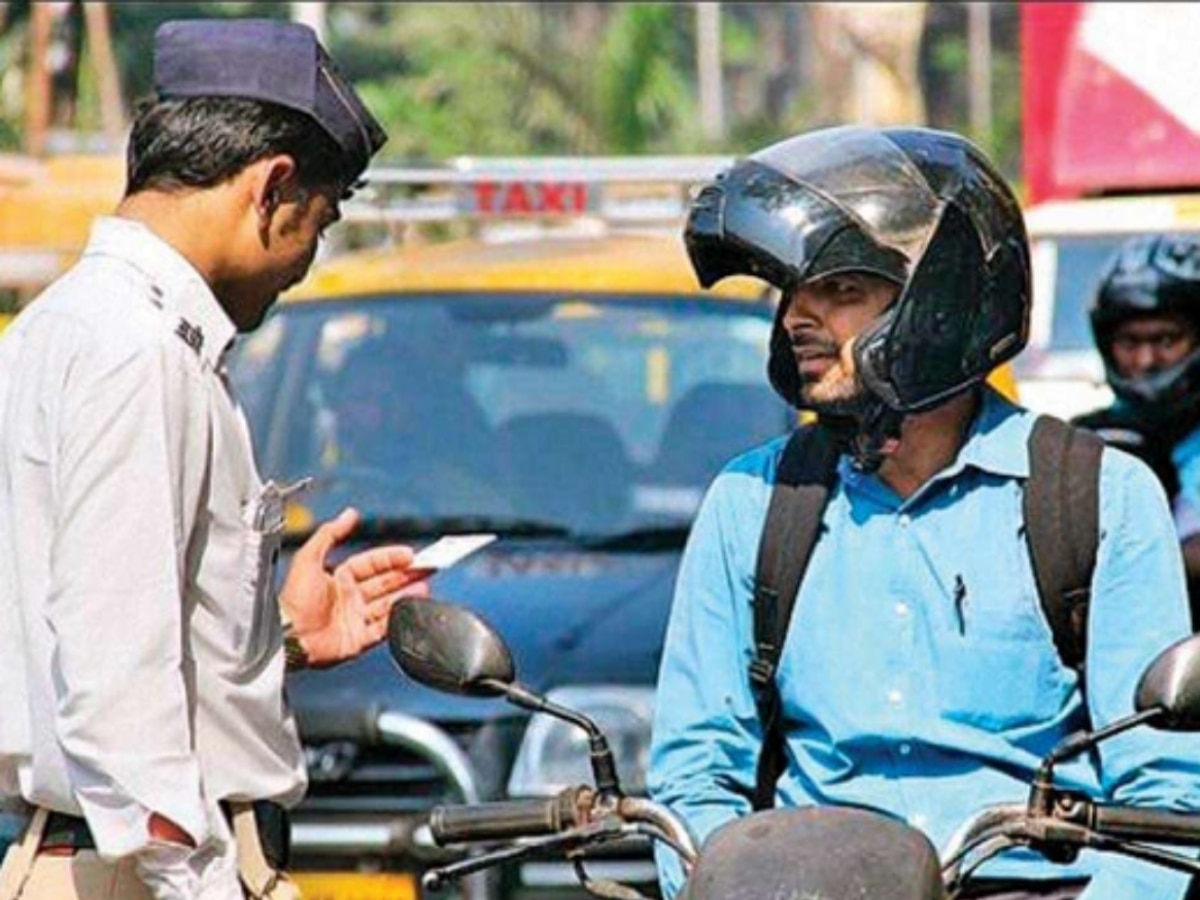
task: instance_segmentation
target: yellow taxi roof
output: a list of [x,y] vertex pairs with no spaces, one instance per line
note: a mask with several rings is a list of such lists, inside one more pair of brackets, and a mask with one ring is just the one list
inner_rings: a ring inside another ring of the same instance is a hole
[[74,260],[86,244],[94,217],[111,213],[122,195],[124,186],[124,161],[118,156],[64,156],[43,159],[0,154],[0,286],[37,289],[62,273]]
[[94,217],[111,213],[120,199],[124,188],[124,160],[119,156],[63,156],[37,160],[26,157],[0,156],[0,248],[42,248],[78,252],[85,245]]
[[[497,242],[472,239],[440,244],[415,245],[347,254],[317,267],[287,299],[301,301],[359,294],[443,291],[556,291],[695,294],[701,292],[679,235],[625,235],[594,237],[544,237]],[[739,300],[758,300],[766,294],[765,284],[751,278],[732,278],[718,284],[709,294]]]

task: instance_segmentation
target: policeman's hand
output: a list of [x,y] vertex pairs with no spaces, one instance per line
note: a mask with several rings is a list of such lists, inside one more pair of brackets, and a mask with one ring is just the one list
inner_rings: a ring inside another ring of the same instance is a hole
[[353,555],[330,572],[325,563],[331,551],[350,536],[359,521],[359,513],[349,508],[334,519],[323,524],[295,554],[280,597],[282,612],[306,654],[309,667],[327,667],[355,657],[379,643],[386,635],[390,610],[399,597],[428,596],[428,587],[424,580],[431,572],[412,568],[413,549],[399,545],[379,547]]

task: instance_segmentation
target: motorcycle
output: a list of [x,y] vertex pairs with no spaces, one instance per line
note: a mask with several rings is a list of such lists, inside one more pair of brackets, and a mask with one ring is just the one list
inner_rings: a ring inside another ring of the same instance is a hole
[[501,637],[471,610],[431,598],[396,605],[389,621],[389,647],[400,668],[416,681],[443,692],[478,697],[500,697],[517,707],[572,723],[587,735],[594,784],[572,787],[551,798],[434,807],[429,827],[437,844],[487,848],[426,873],[423,886],[434,891],[475,872],[520,860],[557,859],[571,861],[582,886],[595,896],[617,900],[647,900],[628,885],[591,877],[585,863],[590,852],[611,843],[640,837],[666,846],[679,857],[689,879],[680,900],[758,900],[783,897],[819,897],[823,900],[950,900],[960,894],[983,863],[1013,848],[1028,848],[1056,863],[1071,863],[1085,847],[1120,854],[1193,875],[1200,875],[1200,861],[1163,847],[1200,847],[1200,815],[1107,804],[1055,785],[1054,767],[1131,728],[1146,727],[1182,732],[1200,732],[1200,634],[1165,649],[1145,671],[1135,692],[1134,714],[1097,730],[1072,734],[1047,756],[1036,773],[1026,802],[986,808],[966,822],[938,852],[920,831],[878,813],[855,808],[811,808],[762,811],[735,821],[714,832],[701,855],[686,825],[665,806],[622,792],[613,756],[603,731],[587,716],[553,703],[518,683],[512,656]]

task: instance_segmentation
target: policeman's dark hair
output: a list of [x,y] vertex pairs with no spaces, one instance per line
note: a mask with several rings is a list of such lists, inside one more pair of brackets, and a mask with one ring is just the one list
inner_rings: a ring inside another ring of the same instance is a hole
[[285,154],[295,159],[300,186],[310,189],[331,186],[340,191],[348,189],[355,175],[336,142],[310,116],[269,102],[231,97],[196,97],[152,101],[140,107],[128,142],[126,197],[147,190],[203,189],[223,184],[253,163],[270,156]]

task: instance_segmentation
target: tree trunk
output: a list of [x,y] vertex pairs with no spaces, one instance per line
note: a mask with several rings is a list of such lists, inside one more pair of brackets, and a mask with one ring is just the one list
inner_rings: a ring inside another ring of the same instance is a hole
[[721,45],[721,5],[717,2],[697,2],[696,6],[697,26],[697,65],[700,99],[701,128],[705,139],[715,145],[723,141],[726,134]]
[[30,155],[39,156],[45,151],[52,110],[52,79],[48,58],[48,54],[55,11],[49,4],[31,3],[30,8],[30,39],[25,120],[25,134],[26,150]]
[[327,3],[322,0],[302,0],[302,2],[291,2],[291,17],[295,22],[307,25],[312,29],[323,44],[327,37]]
[[114,50],[109,2],[84,2],[83,6],[88,46],[94,72],[97,80],[102,128],[107,142],[114,149],[121,145],[126,124],[122,96],[119,71]]
[[919,47],[925,23],[926,4],[888,2],[864,4],[838,2],[812,7],[812,18],[823,63],[820,72],[823,119],[835,121],[854,121],[872,125],[921,124],[926,118],[918,74]]

